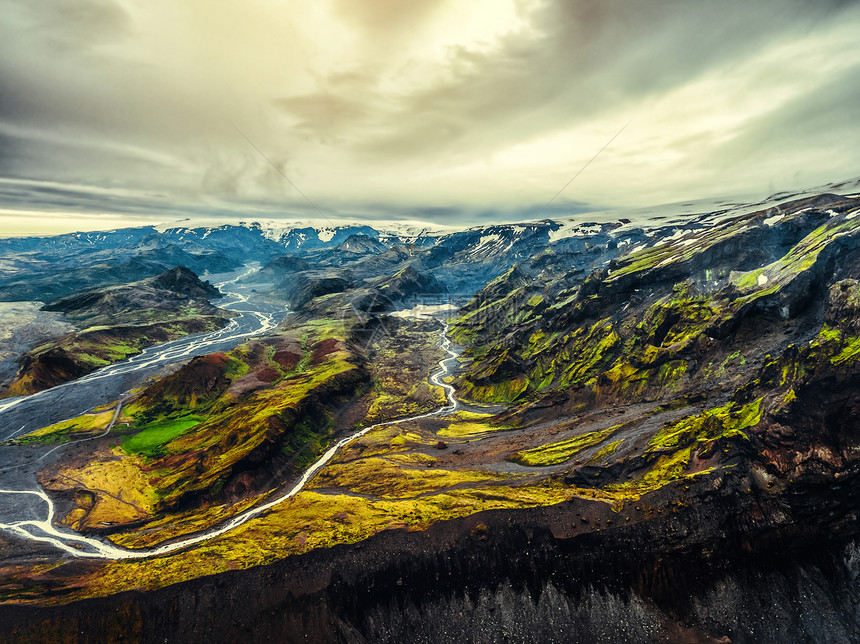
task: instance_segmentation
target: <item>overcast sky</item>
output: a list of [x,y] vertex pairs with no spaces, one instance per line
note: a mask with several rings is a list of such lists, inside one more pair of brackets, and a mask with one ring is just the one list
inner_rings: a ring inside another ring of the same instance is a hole
[[656,204],[727,195],[766,194],[858,177],[860,165],[860,2],[829,0],[231,0],[0,0],[0,224],[7,234],[59,226],[68,213],[87,213],[79,227],[104,227],[184,216],[234,213],[243,216],[312,215],[423,219],[445,224],[533,217],[602,147],[607,146],[542,215]]

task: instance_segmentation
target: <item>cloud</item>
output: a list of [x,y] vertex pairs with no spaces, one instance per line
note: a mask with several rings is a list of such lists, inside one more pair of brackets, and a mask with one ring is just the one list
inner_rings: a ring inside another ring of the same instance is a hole
[[432,219],[486,219],[534,213],[626,123],[631,124],[558,199],[572,209],[641,205],[713,195],[795,188],[854,175],[860,159],[860,127],[850,115],[860,112],[858,31],[860,8],[855,2],[668,0],[494,0],[402,2],[398,0],[246,0],[152,0],[146,4],[119,0],[42,1],[0,0],[0,178],[93,187],[92,193],[40,191],[25,183],[19,193],[0,192],[0,199],[22,207],[102,211],[217,210],[292,211],[311,208],[280,172],[330,212],[419,212]]

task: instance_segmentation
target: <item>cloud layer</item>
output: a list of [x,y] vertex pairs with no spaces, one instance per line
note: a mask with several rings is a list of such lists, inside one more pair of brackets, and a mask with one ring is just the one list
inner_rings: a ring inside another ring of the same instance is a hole
[[152,0],[0,1],[0,209],[175,215],[220,212],[305,213],[314,211],[295,186],[324,212],[462,220],[496,212],[534,214],[626,124],[626,129],[557,199],[558,208],[626,207],[720,195],[775,192],[860,175],[860,45],[860,7],[857,2],[782,0],[743,1],[625,0],[361,0]]

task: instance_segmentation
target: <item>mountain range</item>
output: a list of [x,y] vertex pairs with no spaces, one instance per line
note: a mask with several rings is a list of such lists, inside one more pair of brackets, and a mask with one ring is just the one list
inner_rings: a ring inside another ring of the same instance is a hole
[[[197,277],[254,263],[242,280],[247,298],[279,302],[286,314],[277,326],[222,350],[177,362],[171,369],[75,417],[31,429],[0,447],[6,461],[55,452],[32,472],[40,489],[57,502],[56,523],[88,556],[62,555],[7,531],[0,534],[0,621],[19,637],[70,636],[83,627],[103,638],[267,639],[289,632],[313,641],[505,641],[550,641],[560,635],[585,641],[726,642],[854,641],[859,638],[860,462],[860,196],[845,191],[796,196],[652,222],[546,220],[451,231],[399,227],[230,225],[193,228],[138,229],[99,234],[3,241],[4,298],[38,295],[80,331],[141,325],[146,315],[226,322],[230,313],[211,304],[221,293]],[[49,372],[32,366],[65,340],[32,349],[21,358],[22,374]],[[141,279],[140,272],[184,257],[190,261]],[[72,271],[83,290],[54,277]],[[27,285],[26,263],[42,266]]]

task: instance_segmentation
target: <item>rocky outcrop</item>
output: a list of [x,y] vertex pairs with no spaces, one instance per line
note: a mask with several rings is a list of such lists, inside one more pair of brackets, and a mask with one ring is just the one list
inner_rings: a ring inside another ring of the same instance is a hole
[[28,395],[79,378],[101,367],[127,358],[140,352],[148,346],[178,338],[188,334],[214,330],[227,324],[232,314],[211,304],[207,298],[221,297],[221,293],[209,283],[200,281],[194,273],[183,267],[176,267],[157,276],[122,285],[85,291],[57,299],[44,307],[46,311],[62,312],[68,320],[79,326],[80,330],[40,344],[21,356],[16,376],[8,388],[0,396]]

